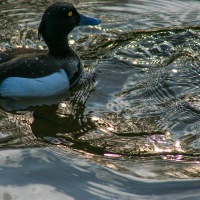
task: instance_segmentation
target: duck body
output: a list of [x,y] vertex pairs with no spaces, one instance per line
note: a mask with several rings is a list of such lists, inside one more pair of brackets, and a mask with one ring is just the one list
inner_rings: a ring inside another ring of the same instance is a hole
[[43,16],[39,27],[38,36],[42,36],[49,49],[48,53],[20,55],[4,63],[0,64],[0,96],[3,97],[17,98],[26,97],[44,97],[56,95],[66,91],[77,83],[81,76],[83,71],[81,62],[79,56],[68,46],[68,35],[76,26],[85,25],[99,25],[100,19],[88,17],[78,13],[71,3],[56,3],[49,7],[45,12]]
[[5,63],[0,66],[0,91],[1,97],[38,97],[51,96],[56,95],[67,90],[73,86],[77,83],[81,76],[83,71],[81,62],[79,58],[74,51],[71,55],[65,56],[55,56],[47,54],[42,55],[28,55],[17,58],[14,59]]

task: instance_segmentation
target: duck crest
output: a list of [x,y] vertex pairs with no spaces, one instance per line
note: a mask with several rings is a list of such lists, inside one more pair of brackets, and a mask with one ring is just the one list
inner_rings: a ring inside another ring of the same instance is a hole
[[40,40],[42,33],[44,29],[45,23],[43,19],[42,19],[38,29],[38,39]]

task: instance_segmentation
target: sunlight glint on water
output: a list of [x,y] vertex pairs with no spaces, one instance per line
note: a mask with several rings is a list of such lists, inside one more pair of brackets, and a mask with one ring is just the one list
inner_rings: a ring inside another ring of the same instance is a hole
[[[128,162],[156,160],[163,161],[174,161],[183,163],[184,172],[178,175],[176,173],[179,169],[174,162],[174,170],[166,169],[164,178],[175,177],[181,178],[189,172],[187,177],[198,176],[198,167],[194,173],[186,163],[198,163],[200,154],[199,119],[200,114],[199,107],[199,47],[200,41],[198,29],[179,29],[161,30],[149,29],[157,27],[161,28],[176,25],[198,25],[200,20],[200,6],[198,1],[158,1],[85,1],[75,2],[80,11],[89,15],[94,14],[103,21],[100,27],[80,27],[74,30],[70,36],[70,44],[79,54],[85,66],[86,73],[78,84],[71,90],[68,98],[55,105],[36,106],[27,111],[31,123],[23,119],[24,113],[13,113],[1,112],[2,134],[0,135],[2,147],[11,148],[43,145],[43,141],[53,144],[63,145],[81,152],[91,153],[93,159],[105,165],[107,158],[118,169],[123,166],[127,173],[134,174],[136,170],[128,168]],[[0,24],[1,29],[0,36],[0,49],[3,51],[21,47],[26,48],[22,53],[46,49],[46,45],[37,39],[37,29],[42,14],[46,7],[52,3],[51,1],[35,1],[16,3],[6,1],[0,5]],[[2,108],[6,109],[11,105],[10,101],[1,101]],[[146,30],[146,32],[135,31],[136,29]],[[16,54],[8,53],[13,58]],[[4,57],[0,55],[0,63]],[[114,157],[120,160],[110,160]],[[170,170],[170,176],[166,175]],[[96,155],[100,155],[97,160]],[[156,172],[159,176],[161,172]],[[31,135],[25,135],[26,132]]]

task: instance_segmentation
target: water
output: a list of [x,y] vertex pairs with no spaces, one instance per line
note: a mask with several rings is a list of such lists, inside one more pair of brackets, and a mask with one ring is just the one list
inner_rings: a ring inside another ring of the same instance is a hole
[[[187,199],[199,199],[199,180],[175,181],[156,181],[145,179],[141,179],[114,171],[94,164],[71,152],[67,152],[56,148],[47,148],[45,149],[24,149],[1,151],[0,158],[1,161],[0,168],[4,174],[1,181],[0,190],[1,199],[21,199],[37,199],[41,200],[46,199],[81,199],[85,200],[90,199],[100,200],[105,199],[124,199],[128,200],[137,199]],[[17,185],[15,180],[19,180]]]
[[[3,188],[0,198],[11,199],[22,191],[27,192],[33,189],[31,185],[35,181],[33,177],[40,171],[47,170],[49,176],[58,173],[53,181],[44,182],[48,187],[36,192],[41,194],[45,191],[49,191],[53,188],[53,195],[61,199],[68,198],[57,193],[56,189],[68,195],[69,199],[81,199],[74,193],[68,193],[72,186],[66,186],[68,181],[63,181],[63,176],[75,181],[65,170],[76,171],[68,166],[71,161],[65,162],[71,156],[75,159],[85,162],[111,177],[116,176],[118,181],[113,183],[111,187],[118,188],[120,194],[114,191],[110,198],[108,190],[98,195],[104,184],[110,184],[109,180],[101,181],[98,175],[94,181],[97,185],[86,194],[86,190],[81,190],[79,194],[90,199],[111,199],[123,199],[146,199],[151,197],[155,199],[199,199],[200,128],[200,97],[199,38],[200,5],[199,1],[122,1],[75,1],[74,3],[80,12],[93,16],[99,17],[102,21],[101,26],[91,27],[80,27],[74,30],[70,36],[70,43],[80,56],[85,68],[85,73],[81,80],[66,96],[45,100],[38,106],[28,106],[31,102],[21,101],[1,100],[0,120],[1,125],[0,140],[1,153],[12,159],[17,158],[15,163],[8,161],[2,169],[12,174],[7,178],[4,174],[0,184]],[[8,55],[1,55],[0,63],[17,55],[46,49],[45,44],[37,39],[37,29],[42,14],[45,9],[53,1],[26,1],[17,2],[11,1],[1,1],[0,6],[0,49],[4,52],[11,51]],[[23,173],[29,172],[31,176],[23,179],[17,178],[19,167]],[[93,173],[82,179],[82,184],[86,184],[89,178],[93,179]],[[123,176],[126,176],[127,187],[126,191],[118,185],[125,184]],[[38,152],[40,156],[32,158],[31,151]],[[47,167],[48,157],[52,158],[52,166]],[[40,164],[43,153],[47,156],[46,160]],[[142,185],[134,190],[130,185],[138,185]],[[43,184],[42,179],[38,179],[38,185]],[[62,150],[62,158],[56,155]],[[85,170],[80,170],[81,175],[85,175]],[[51,152],[44,147],[50,145]],[[25,155],[24,159],[17,153]],[[13,53],[11,49],[18,47]],[[25,188],[20,186],[31,184]],[[15,167],[10,168],[10,162]],[[84,161],[85,157],[91,161]],[[77,154],[82,156],[80,160]],[[34,105],[39,103],[34,101]],[[158,181],[162,179],[162,184]],[[151,183],[151,188],[147,182]],[[60,189],[60,184],[64,186]]]

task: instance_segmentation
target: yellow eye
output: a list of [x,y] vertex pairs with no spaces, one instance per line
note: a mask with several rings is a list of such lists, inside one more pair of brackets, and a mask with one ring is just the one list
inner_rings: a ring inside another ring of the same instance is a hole
[[72,11],[68,12],[68,16],[72,17],[70,16],[72,16],[72,12],[70,12]]

